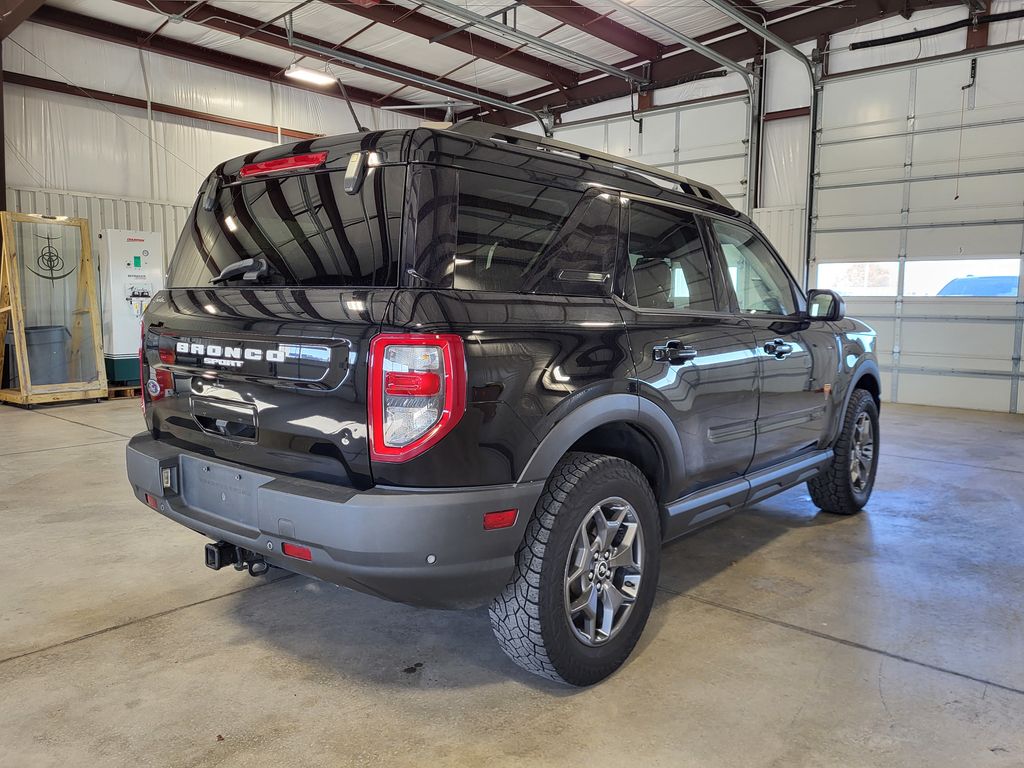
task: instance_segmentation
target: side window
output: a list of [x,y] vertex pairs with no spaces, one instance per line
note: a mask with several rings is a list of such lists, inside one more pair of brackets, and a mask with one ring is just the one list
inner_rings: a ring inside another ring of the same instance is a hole
[[742,313],[759,314],[790,315],[795,312],[794,295],[790,281],[784,270],[764,243],[748,230],[726,222],[712,221],[712,226],[723,252],[731,281]]
[[614,208],[609,203],[595,204],[597,197],[584,198],[581,193],[538,184],[494,177],[460,170],[459,183],[454,287],[458,289],[509,292],[579,293],[579,283],[605,283],[610,261],[613,256],[616,231]]
[[713,311],[717,308],[713,291],[710,266],[695,216],[687,212],[631,200],[628,207],[629,222],[628,254],[634,286],[630,300],[635,306],[643,308],[670,309],[686,309],[698,311]]

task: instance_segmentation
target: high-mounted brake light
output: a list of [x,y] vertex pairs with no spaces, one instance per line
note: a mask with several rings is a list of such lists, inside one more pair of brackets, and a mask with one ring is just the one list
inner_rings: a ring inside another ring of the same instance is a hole
[[461,337],[450,334],[406,334],[386,333],[374,337],[370,343],[368,400],[371,459],[384,462],[403,462],[421,454],[437,443],[455,427],[465,411],[466,391],[466,375],[464,349]]
[[325,150],[321,152],[304,154],[247,164],[241,167],[239,175],[244,178],[278,171],[307,169],[318,167],[326,161],[328,154]]

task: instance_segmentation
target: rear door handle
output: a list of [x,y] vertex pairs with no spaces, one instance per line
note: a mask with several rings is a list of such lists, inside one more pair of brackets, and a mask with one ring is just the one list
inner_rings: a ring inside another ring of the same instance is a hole
[[783,359],[793,352],[793,346],[782,339],[777,338],[765,343],[763,348],[766,353],[772,355],[777,359]]
[[666,362],[672,365],[679,365],[696,358],[698,354],[697,350],[692,346],[684,344],[678,340],[672,340],[667,342],[663,345],[655,346],[653,352],[654,360],[658,362]]

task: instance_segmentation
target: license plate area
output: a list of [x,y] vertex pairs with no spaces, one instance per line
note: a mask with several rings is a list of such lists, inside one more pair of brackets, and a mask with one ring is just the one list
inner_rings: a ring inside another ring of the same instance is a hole
[[181,460],[182,497],[187,505],[208,514],[256,528],[258,521],[256,495],[259,487],[271,480],[269,476],[224,466],[192,456],[182,455]]
[[256,442],[258,438],[257,427],[257,415],[255,406],[210,398],[192,396],[190,405],[193,418],[202,430],[206,433],[233,440],[248,442]]

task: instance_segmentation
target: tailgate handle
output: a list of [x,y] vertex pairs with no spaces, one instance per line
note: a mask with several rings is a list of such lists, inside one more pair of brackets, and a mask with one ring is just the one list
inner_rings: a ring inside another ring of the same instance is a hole
[[257,427],[256,410],[254,406],[209,398],[191,397],[191,407],[193,418],[202,430],[207,433],[231,439],[255,441],[257,436]]

